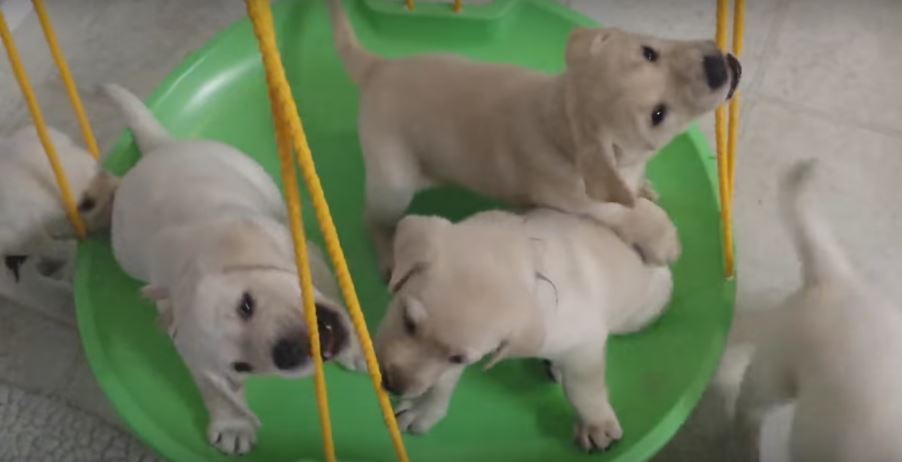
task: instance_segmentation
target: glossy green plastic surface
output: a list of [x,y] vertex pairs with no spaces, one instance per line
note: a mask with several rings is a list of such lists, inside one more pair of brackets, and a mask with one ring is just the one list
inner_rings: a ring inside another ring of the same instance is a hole
[[[684,254],[675,268],[676,289],[671,308],[661,320],[641,334],[610,340],[608,380],[613,401],[626,437],[605,454],[583,455],[571,443],[574,416],[559,387],[546,381],[536,361],[509,361],[486,373],[473,366],[460,384],[447,417],[426,436],[404,436],[412,461],[638,461],[648,459],[674,435],[700,397],[720,357],[731,318],[736,283],[723,280],[720,232],[710,150],[695,128],[674,140],[652,163],[649,173],[683,237]],[[176,461],[231,460],[212,449],[205,439],[206,414],[195,388],[168,338],[156,328],[154,308],[138,295],[139,283],[124,275],[114,261],[107,237],[98,237],[81,244],[76,284],[79,326],[90,363],[105,393],[135,432],[166,459]],[[372,248],[361,224],[363,169],[355,127],[358,95],[336,57],[323,0],[281,1],[274,10],[284,62],[371,330],[377,325],[389,298],[376,270]],[[489,6],[473,6],[456,16],[447,5],[422,5],[410,14],[395,0],[346,1],[353,24],[366,47],[385,56],[399,56],[428,51],[449,51],[482,60],[514,63],[550,72],[561,71],[567,34],[577,25],[593,25],[590,21],[547,0],[497,1]],[[152,109],[177,138],[216,138],[240,148],[279,178],[272,124],[260,59],[249,23],[243,20],[222,33],[175,71],[149,100]],[[257,448],[241,461],[288,461],[323,458],[311,380],[253,379],[247,389],[248,402],[263,421]],[[368,378],[328,366],[327,375],[335,439],[340,460],[391,461],[395,458]],[[461,191],[448,188],[421,194],[414,203],[413,211],[438,213],[456,219],[494,204]],[[130,137],[124,137],[106,162],[114,172],[124,173],[138,158]],[[320,238],[310,207],[305,200],[305,223],[315,241]]]

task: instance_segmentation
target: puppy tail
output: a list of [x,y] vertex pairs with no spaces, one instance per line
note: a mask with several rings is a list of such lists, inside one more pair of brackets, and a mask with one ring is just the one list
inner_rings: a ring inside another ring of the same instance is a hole
[[379,58],[362,48],[352,27],[342,4],[342,0],[327,0],[332,24],[333,36],[336,49],[343,63],[353,82],[359,86],[363,84],[372,68],[379,62]]
[[101,89],[119,107],[126,120],[126,124],[130,129],[141,152],[145,154],[150,152],[159,146],[171,140],[171,136],[141,100],[130,91],[116,84],[104,84]]
[[807,160],[795,164],[785,175],[781,182],[779,199],[783,218],[791,234],[800,257],[804,284],[810,286],[832,283],[850,277],[852,273],[850,263],[830,229],[814,212],[805,199],[806,190],[816,170],[817,161]]

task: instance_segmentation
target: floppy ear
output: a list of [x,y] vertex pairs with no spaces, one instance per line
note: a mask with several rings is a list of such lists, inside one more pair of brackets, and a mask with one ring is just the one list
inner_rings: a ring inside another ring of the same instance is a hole
[[440,236],[441,231],[451,225],[450,221],[440,217],[412,216],[403,217],[397,225],[394,242],[394,266],[390,280],[389,287],[392,293],[397,292],[400,288],[413,274],[424,269],[437,255]]
[[615,149],[612,143],[604,141],[600,143],[593,143],[593,148],[581,150],[578,156],[578,166],[585,185],[587,195],[594,200],[605,202],[616,202],[632,208],[635,204],[635,197],[615,167]]
[[611,28],[603,29],[598,29],[578,28],[573,31],[569,38],[566,51],[566,59],[568,67],[580,64],[600,51],[605,43],[616,29]]

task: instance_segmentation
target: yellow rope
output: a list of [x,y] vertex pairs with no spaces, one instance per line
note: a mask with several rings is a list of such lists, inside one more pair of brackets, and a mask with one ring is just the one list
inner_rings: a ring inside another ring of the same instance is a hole
[[[335,270],[336,276],[364,354],[372,383],[375,391],[399,461],[404,462],[409,461],[390,401],[381,386],[381,375],[371,339],[367,330],[366,323],[329,209],[326,199],[317,175],[305,134],[284,70],[276,43],[274,27],[268,0],[246,0],[249,15],[259,43],[265,69],[275,116],[280,118],[276,121],[277,131],[288,133],[280,136],[291,140],[291,146],[297,154],[297,160],[303,179],[311,198],[316,217],[325,240],[326,249]],[[299,207],[297,194],[285,197],[289,203],[289,211]],[[323,398],[318,395],[319,404],[324,405]],[[307,268],[298,268],[305,272]],[[315,323],[310,329],[316,329]]]
[[30,83],[4,16],[0,10],[0,37],[7,52],[11,67],[25,99],[36,129],[39,138],[52,169],[59,188],[62,201],[68,218],[74,227],[76,234],[80,239],[85,237],[86,231],[84,223],[77,211],[77,207],[68,181],[62,168],[56,151],[50,138],[47,127]]
[[[733,196],[735,183],[735,158],[737,149],[740,111],[740,93],[737,91],[730,103],[729,110],[728,167],[729,188],[731,197]],[[745,0],[734,0],[734,22],[732,51],[736,58],[740,58],[742,54],[744,42],[744,32]]]
[[[299,269],[299,281],[302,292],[304,313],[309,330],[309,338],[311,346],[311,353],[314,363],[314,380],[325,458],[326,462],[335,462],[336,458],[328,402],[328,396],[324,372],[314,294],[314,289],[309,267],[309,257],[307,252],[305,232],[302,221],[299,185],[293,164],[290,135],[284,123],[284,117],[277,105],[272,105],[273,119],[276,126],[277,145],[284,187],[284,194],[288,207],[296,264]],[[275,101],[274,95],[270,93],[270,100]]]
[[[740,94],[736,92],[729,104],[729,114],[724,106],[718,107],[715,112],[715,127],[718,173],[719,192],[721,199],[721,214],[725,263],[725,274],[729,279],[735,275],[735,264],[733,222],[733,204],[735,173],[735,161],[737,148],[740,111]],[[745,0],[734,0],[733,11],[734,15],[732,53],[738,58],[741,54],[743,47]],[[727,51],[727,33],[728,5],[727,0],[718,0],[716,15],[716,43],[721,51]]]
[[59,46],[50,20],[45,7],[43,0],[31,0],[34,6],[53,58],[59,71],[72,106],[77,118],[87,149],[95,159],[99,159],[100,153],[98,146],[69,68]]

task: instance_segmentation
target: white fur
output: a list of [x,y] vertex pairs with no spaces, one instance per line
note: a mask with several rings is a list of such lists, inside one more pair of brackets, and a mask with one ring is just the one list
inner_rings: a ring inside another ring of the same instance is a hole
[[[7,137],[0,137],[0,256],[20,255],[33,257],[25,262],[20,280],[16,281],[13,274],[5,267],[0,267],[0,296],[24,305],[53,310],[60,306],[72,304],[71,284],[67,281],[49,278],[34,269],[42,255],[54,251],[55,241],[75,238],[75,233],[67,218],[57,183],[34,126],[26,126]],[[108,204],[115,188],[115,180],[108,176],[89,153],[73,143],[69,137],[55,129],[47,128],[76,205],[91,191],[97,206],[96,214],[91,211],[82,215],[90,232],[108,225]]]
[[785,218],[801,256],[804,285],[772,314],[775,327],[758,346],[744,378],[737,404],[737,446],[739,460],[757,460],[762,419],[767,411],[779,405],[795,401],[796,409],[790,439],[790,453],[795,462],[902,462],[902,373],[902,316],[897,305],[878,293],[856,274],[827,227],[811,212],[802,195],[812,168],[811,164],[800,164],[785,179],[780,200],[785,209]]
[[[227,454],[244,454],[253,447],[259,422],[243,399],[243,383],[248,373],[303,377],[313,372],[310,360],[285,368],[275,360],[278,342],[288,338],[302,348],[309,342],[307,327],[300,312],[301,297],[290,236],[280,192],[262,168],[238,150],[219,142],[202,140],[182,141],[172,139],[136,97],[121,87],[109,85],[105,90],[122,109],[144,157],[123,178],[113,209],[112,241],[116,259],[128,274],[148,284],[142,292],[156,303],[164,329],[169,333],[199,387],[210,416],[208,435],[210,442]],[[350,343],[334,358],[348,367],[361,368],[360,351],[320,253],[309,244],[317,303],[336,313]],[[242,318],[238,311],[246,295],[253,297],[255,309],[252,317]],[[251,371],[242,371],[234,366],[238,361],[253,367]]]
[[458,355],[466,366],[491,355],[487,368],[504,358],[543,358],[551,360],[561,372],[565,394],[579,415],[577,441],[586,450],[603,450],[623,434],[607,396],[605,378],[605,347],[608,334],[635,332],[659,316],[669,300],[673,286],[669,268],[644,264],[639,256],[612,231],[591,220],[541,208],[522,216],[500,211],[483,212],[455,225],[441,218],[408,216],[400,221],[395,246],[395,268],[391,284],[395,297],[377,335],[376,346],[389,389],[403,397],[398,409],[401,428],[413,432],[425,432],[444,416],[463,366],[448,360]]

